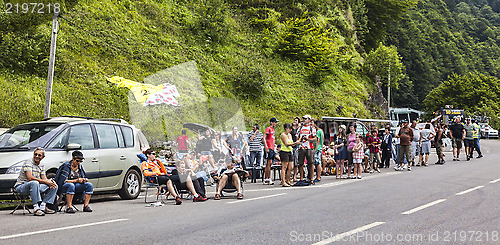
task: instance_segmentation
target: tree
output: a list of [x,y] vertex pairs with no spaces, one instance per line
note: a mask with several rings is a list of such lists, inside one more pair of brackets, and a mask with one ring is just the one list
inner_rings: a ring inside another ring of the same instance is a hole
[[436,111],[445,105],[452,105],[457,108],[460,108],[473,113],[477,111],[486,111],[495,115],[487,115],[496,118],[500,112],[500,104],[498,100],[500,97],[500,80],[496,77],[491,76],[478,73],[468,73],[464,75],[453,74],[428,94],[424,102],[429,111]]

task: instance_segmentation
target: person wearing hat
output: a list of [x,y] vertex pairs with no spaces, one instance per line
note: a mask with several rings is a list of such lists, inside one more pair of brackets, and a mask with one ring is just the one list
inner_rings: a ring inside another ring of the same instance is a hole
[[297,136],[301,143],[298,153],[298,160],[300,176],[300,180],[304,180],[304,164],[307,159],[309,178],[310,181],[313,181],[313,172],[314,154],[313,150],[314,146],[314,142],[316,142],[317,138],[317,133],[315,128],[311,124],[311,115],[303,115],[303,123],[297,131]]
[[71,214],[75,213],[72,203],[74,195],[76,194],[79,200],[83,195],[84,201],[83,212],[93,212],[89,205],[90,200],[93,193],[93,186],[86,176],[86,174],[81,164],[85,158],[84,157],[81,151],[76,150],[72,153],[72,157],[71,161],[66,162],[61,165],[57,171],[55,179],[57,184],[61,187],[58,193],[59,196],[62,193],[66,195],[66,212]]
[[264,137],[265,139],[264,147],[265,153],[266,165],[264,173],[264,184],[273,185],[274,183],[271,179],[270,177],[272,161],[278,153],[275,150],[275,131],[274,129],[279,121],[274,117],[270,119],[270,125],[265,131]]

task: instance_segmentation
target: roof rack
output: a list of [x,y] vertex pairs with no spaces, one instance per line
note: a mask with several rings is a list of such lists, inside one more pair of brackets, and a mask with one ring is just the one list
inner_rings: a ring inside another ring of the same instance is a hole
[[95,118],[87,117],[75,116],[63,115],[65,116],[54,117],[50,117],[42,119],[42,121],[46,121],[56,118],[75,118],[84,119],[91,120]]
[[96,119],[94,120],[107,121],[111,121],[118,122],[126,124],[128,124],[128,122],[122,119],[114,118],[103,118],[101,119]]

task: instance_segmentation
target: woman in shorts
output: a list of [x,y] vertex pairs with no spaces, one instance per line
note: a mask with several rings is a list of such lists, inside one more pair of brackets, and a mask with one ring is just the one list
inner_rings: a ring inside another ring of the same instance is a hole
[[291,135],[292,127],[290,123],[284,123],[284,131],[280,137],[283,144],[279,153],[282,165],[281,174],[282,179],[281,184],[284,187],[289,187],[292,185],[291,180],[291,171],[293,167],[292,147],[300,143],[298,140],[294,142]]

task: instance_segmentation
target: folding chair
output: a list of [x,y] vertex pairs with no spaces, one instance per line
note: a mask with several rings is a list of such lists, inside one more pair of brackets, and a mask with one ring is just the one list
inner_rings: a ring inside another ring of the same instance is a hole
[[[232,193],[237,191],[236,187],[233,185],[232,181],[229,181],[228,179],[228,181],[224,187],[223,187],[220,195],[221,195],[222,198],[224,196],[223,192]],[[239,174],[238,175],[240,178],[240,187],[243,194],[244,188],[244,184],[243,184],[247,177]],[[218,190],[218,189],[220,178],[217,178],[216,183],[216,190]],[[223,173],[225,169],[224,169],[220,172]]]
[[[146,184],[144,185],[146,189],[145,194],[145,200],[144,198],[145,203],[150,203],[157,202],[159,198],[161,202],[164,203],[165,201],[163,198],[162,192],[162,188],[165,187],[166,189],[166,185],[161,185],[158,183],[158,179],[157,176],[150,176],[148,177],[144,176],[144,179]],[[156,190],[156,200],[154,201],[147,201],[148,193],[149,188],[155,188]]]
[[12,214],[16,212],[21,206],[23,209],[23,215],[27,214],[25,212],[26,210],[29,214],[33,214],[32,213],[29,208],[26,207],[26,200],[30,200],[30,199],[29,195],[24,195],[16,191],[15,188],[11,188],[11,191],[16,199],[17,202],[19,202],[17,206],[12,210],[10,214]]
[[[60,206],[57,212],[62,212],[63,207],[65,207],[67,202],[66,199],[66,194],[62,193],[61,194],[57,196],[57,205]],[[80,211],[79,210],[74,204],[75,199],[72,203],[72,208],[76,210],[76,211]],[[77,196],[75,193],[74,198]]]

